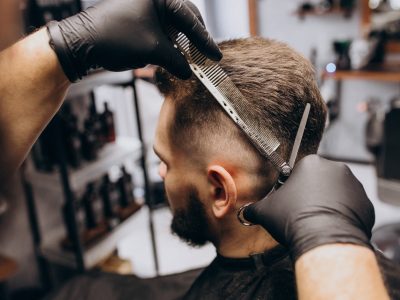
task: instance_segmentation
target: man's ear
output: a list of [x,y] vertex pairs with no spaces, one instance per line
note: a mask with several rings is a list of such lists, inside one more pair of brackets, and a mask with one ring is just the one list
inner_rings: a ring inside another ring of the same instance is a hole
[[213,165],[208,168],[207,172],[208,176],[208,179],[211,185],[211,190],[212,208],[214,215],[218,218],[222,218],[230,212],[235,209],[235,206],[237,198],[237,191],[235,182],[232,176],[226,169],[221,166],[217,165]]

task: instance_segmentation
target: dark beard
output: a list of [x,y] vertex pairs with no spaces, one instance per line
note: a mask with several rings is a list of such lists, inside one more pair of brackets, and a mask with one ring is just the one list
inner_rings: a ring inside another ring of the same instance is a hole
[[204,206],[200,200],[197,191],[193,186],[189,193],[186,209],[177,209],[174,214],[171,225],[171,232],[179,237],[188,244],[195,247],[204,245],[210,241],[209,227],[208,224],[207,217]]

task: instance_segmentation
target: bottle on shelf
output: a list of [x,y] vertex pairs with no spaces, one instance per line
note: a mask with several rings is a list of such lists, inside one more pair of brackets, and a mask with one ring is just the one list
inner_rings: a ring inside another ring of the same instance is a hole
[[62,110],[61,115],[62,124],[63,132],[63,137],[65,145],[67,161],[72,167],[77,168],[81,165],[82,159],[82,146],[80,134],[78,127],[78,122],[77,117],[73,114],[71,105],[69,103],[65,103]]
[[112,182],[107,174],[103,176],[102,183],[100,189],[101,196],[103,201],[103,205],[104,215],[108,222],[109,227],[113,228],[118,224],[119,220],[119,206],[120,208],[119,199],[119,195],[118,190],[115,184]]
[[54,142],[56,135],[59,134],[58,129],[59,115],[57,114],[50,122],[41,135],[38,140],[38,142],[40,145],[40,151],[39,149],[41,155],[38,166],[40,171],[49,172],[54,171],[54,167],[58,160],[58,153],[56,145]]
[[96,135],[93,130],[91,123],[88,119],[84,123],[84,130],[81,135],[82,147],[82,155],[86,160],[91,161],[95,160],[97,158],[98,150],[98,145]]
[[103,137],[105,142],[113,142],[116,140],[115,127],[114,120],[114,116],[113,112],[109,110],[108,104],[106,101],[104,104],[104,112],[102,113],[100,118],[101,120],[103,131]]
[[399,128],[400,130],[400,98],[395,97],[390,103],[390,110],[386,113],[384,121],[384,125],[383,150],[380,156],[380,168],[382,171],[382,177],[388,179],[399,181],[400,179],[400,171],[398,167],[400,163],[399,153],[400,149]]
[[50,170],[51,168],[50,162],[48,161],[48,157],[46,157],[42,148],[41,138],[39,138],[37,142],[33,145],[31,152],[33,162],[36,169],[40,171],[44,171],[45,172]]
[[135,201],[133,194],[133,190],[134,190],[132,177],[126,170],[124,166],[122,166],[121,169],[122,174],[120,178],[118,179],[117,183],[120,194],[120,206],[124,208],[128,206]]
[[337,70],[347,70],[351,69],[351,62],[349,54],[350,44],[351,46],[351,40],[335,40],[333,43],[333,47],[336,54],[336,61],[335,63]]
[[88,183],[86,190],[82,199],[82,203],[85,212],[86,226],[87,229],[91,229],[95,228],[104,220],[103,215],[103,203],[95,189],[94,183]]
[[103,132],[103,126],[101,118],[101,115],[97,113],[95,98],[94,92],[92,91],[90,95],[89,115],[87,119],[88,123],[90,126],[96,138],[97,147],[100,148],[106,143],[105,138]]

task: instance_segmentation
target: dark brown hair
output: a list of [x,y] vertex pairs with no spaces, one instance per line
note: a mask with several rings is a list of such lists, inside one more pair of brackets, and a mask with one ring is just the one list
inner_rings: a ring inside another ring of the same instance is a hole
[[[225,41],[219,44],[224,56],[220,63],[222,67],[246,98],[248,110],[251,112],[252,116],[275,133],[281,143],[280,151],[284,158],[288,159],[306,103],[311,103],[310,114],[299,153],[299,158],[309,154],[316,153],[323,133],[326,115],[326,107],[322,99],[316,83],[314,69],[308,60],[283,43],[276,41],[258,37]],[[157,70],[156,77],[157,86],[163,94],[174,99],[176,109],[176,113],[171,135],[174,140],[189,143],[199,143],[205,135],[204,129],[222,130],[225,134],[229,129],[221,127],[221,114],[225,114],[211,95],[194,75],[190,80],[184,81],[177,79],[161,68]]]

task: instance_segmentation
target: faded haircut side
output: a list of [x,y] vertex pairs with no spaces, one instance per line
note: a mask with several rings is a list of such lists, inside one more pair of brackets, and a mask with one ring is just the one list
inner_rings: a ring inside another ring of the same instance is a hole
[[[273,40],[257,37],[224,41],[219,44],[224,56],[220,63],[222,67],[246,98],[248,110],[255,118],[274,133],[281,143],[279,150],[280,154],[287,160],[291,150],[306,103],[311,103],[311,109],[298,158],[317,152],[324,129],[327,111],[316,83],[314,69],[308,60],[284,43]],[[188,146],[196,144],[206,146],[210,141],[205,138],[209,130],[220,131],[226,135],[228,128],[221,128],[221,116],[224,112],[214,98],[194,75],[187,81],[179,80],[160,67],[156,73],[156,83],[162,94],[172,98],[175,104],[176,112],[171,130],[171,136],[172,140]],[[238,138],[249,144],[251,143],[241,134]],[[231,134],[227,138],[235,136]],[[259,155],[261,160],[265,160]]]

